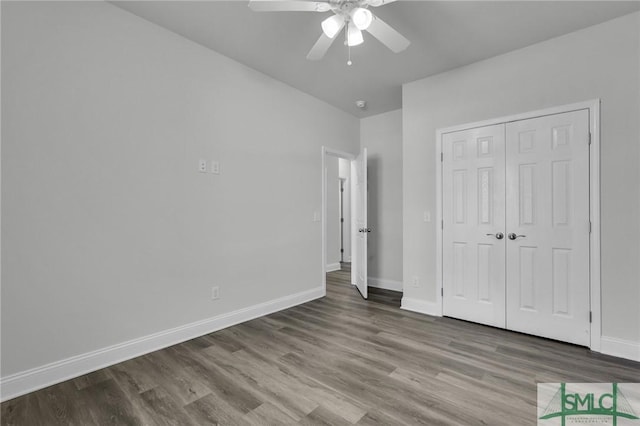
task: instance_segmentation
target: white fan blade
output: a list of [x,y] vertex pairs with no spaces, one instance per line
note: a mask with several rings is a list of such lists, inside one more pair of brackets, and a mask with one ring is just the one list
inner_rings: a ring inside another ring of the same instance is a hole
[[249,3],[249,7],[254,11],[262,12],[296,11],[325,12],[331,9],[328,2],[322,2],[298,0],[251,0]]
[[378,7],[387,4],[397,1],[398,0],[370,0],[368,3],[368,5],[374,7]]
[[322,59],[329,48],[337,37],[331,38],[322,33],[320,37],[309,52],[307,56],[307,60],[318,60]]
[[367,31],[395,53],[403,51],[410,45],[410,41],[378,17],[374,16],[374,18],[367,30]]

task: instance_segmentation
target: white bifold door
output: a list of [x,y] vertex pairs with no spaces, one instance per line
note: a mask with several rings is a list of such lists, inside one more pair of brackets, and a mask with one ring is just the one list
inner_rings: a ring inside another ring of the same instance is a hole
[[589,110],[575,111],[444,134],[442,140],[443,164],[443,309],[444,315],[587,346],[590,344],[589,309]]

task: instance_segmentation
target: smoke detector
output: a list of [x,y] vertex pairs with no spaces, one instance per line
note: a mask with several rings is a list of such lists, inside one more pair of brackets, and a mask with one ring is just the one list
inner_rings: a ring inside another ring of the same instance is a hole
[[362,100],[359,100],[355,102],[357,107],[363,110],[366,109],[366,101]]

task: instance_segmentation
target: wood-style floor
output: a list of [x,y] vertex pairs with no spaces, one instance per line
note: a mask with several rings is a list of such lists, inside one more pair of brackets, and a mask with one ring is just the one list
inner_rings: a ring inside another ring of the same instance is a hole
[[104,425],[108,424],[187,425],[270,425],[293,424],[316,425],[374,424],[383,425],[536,425],[536,382],[640,382],[640,364],[591,353],[587,349],[447,318],[435,318],[399,310],[400,293],[370,288],[370,300],[365,302],[348,282],[348,272],[338,271],[328,275],[327,297],[159,351],[6,402],[1,405],[1,425]]

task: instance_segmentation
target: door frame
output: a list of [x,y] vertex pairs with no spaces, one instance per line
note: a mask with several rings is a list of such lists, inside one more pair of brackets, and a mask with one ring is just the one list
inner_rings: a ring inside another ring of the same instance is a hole
[[600,98],[587,101],[553,107],[507,116],[438,129],[436,131],[435,155],[436,167],[436,299],[435,306],[440,310],[434,313],[442,317],[443,309],[443,232],[442,149],[442,136],[447,133],[493,125],[500,124],[586,109],[589,113],[590,151],[589,169],[590,221],[591,221],[589,274],[590,278],[590,309],[591,313],[590,336],[590,349],[597,352],[601,352],[601,259],[600,236]]
[[[322,275],[321,279],[322,287],[322,295],[326,297],[326,269],[327,225],[326,213],[327,203],[327,185],[326,160],[328,156],[346,159],[346,160],[353,161],[356,157],[355,155],[342,151],[322,146],[321,153],[322,158],[321,163],[322,189],[321,214],[322,250],[322,254],[321,258],[322,262]],[[352,273],[351,280],[351,284],[354,284]],[[353,239],[351,243],[353,246]],[[352,263],[354,260],[352,257]]]

